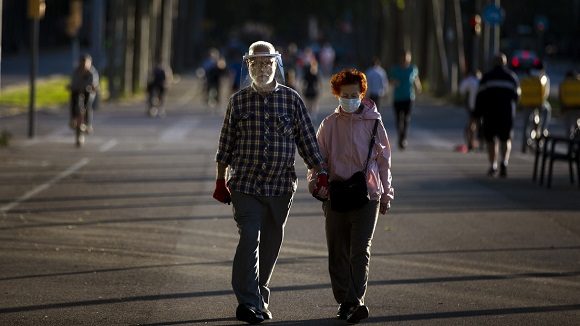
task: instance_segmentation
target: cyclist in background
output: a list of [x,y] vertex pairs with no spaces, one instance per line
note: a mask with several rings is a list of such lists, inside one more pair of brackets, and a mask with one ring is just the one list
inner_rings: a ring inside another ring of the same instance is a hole
[[172,73],[170,68],[165,66],[161,61],[158,61],[150,74],[149,81],[147,85],[148,99],[148,114],[151,116],[165,116],[164,101],[168,85],[172,78]]
[[541,85],[542,97],[542,103],[540,108],[541,120],[541,130],[543,131],[547,129],[551,118],[551,106],[548,100],[550,92],[550,81],[549,77],[546,72],[545,66],[543,63],[539,63],[538,65],[530,69],[529,73],[532,78],[538,79]]
[[71,111],[70,122],[69,124],[72,129],[76,128],[77,119],[79,112],[79,97],[84,95],[84,105],[86,109],[86,118],[87,132],[91,133],[93,130],[92,123],[93,103],[94,103],[99,83],[99,75],[96,69],[92,64],[92,57],[88,54],[83,54],[80,58],[77,66],[72,73],[70,86],[71,94],[71,101],[70,105]]

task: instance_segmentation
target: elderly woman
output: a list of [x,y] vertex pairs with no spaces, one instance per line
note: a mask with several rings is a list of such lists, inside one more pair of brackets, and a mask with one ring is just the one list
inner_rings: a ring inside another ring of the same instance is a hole
[[[338,98],[338,105],[334,112],[325,118],[318,129],[317,138],[322,155],[324,156],[330,182],[330,193],[326,187],[320,187],[320,182],[316,183],[320,176],[312,170],[308,171],[310,190],[318,199],[330,199],[323,202],[327,243],[329,255],[329,270],[334,297],[339,304],[337,317],[354,324],[368,317],[369,311],[364,302],[368,279],[371,243],[379,213],[386,214],[390,207],[390,202],[394,197],[394,190],[391,185],[391,149],[387,134],[376,106],[372,100],[364,99],[367,88],[367,82],[365,74],[355,69],[347,69],[333,75],[330,82],[333,94]],[[363,172],[368,200],[359,207],[341,207],[333,196],[333,182],[348,179],[358,171]]]

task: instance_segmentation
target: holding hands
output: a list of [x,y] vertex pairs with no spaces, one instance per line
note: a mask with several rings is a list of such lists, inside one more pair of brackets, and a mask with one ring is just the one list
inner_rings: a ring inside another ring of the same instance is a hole
[[229,190],[226,185],[225,179],[217,179],[215,189],[213,194],[213,198],[221,202],[229,205],[231,202],[231,194]]
[[317,173],[317,178],[316,183],[314,189],[312,193],[315,198],[321,201],[326,201],[328,198],[328,187],[329,189],[328,174],[324,171]]

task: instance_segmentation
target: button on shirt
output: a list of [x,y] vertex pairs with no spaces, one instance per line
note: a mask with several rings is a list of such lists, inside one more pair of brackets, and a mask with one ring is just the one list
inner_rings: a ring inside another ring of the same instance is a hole
[[278,196],[296,191],[295,155],[296,149],[309,168],[322,164],[323,160],[319,150],[314,129],[303,101],[295,91],[283,85],[277,85],[273,92],[263,96],[254,90],[251,86],[241,90],[230,98],[220,136],[216,157],[216,161],[229,167],[228,187],[232,190],[253,195],[270,196]]

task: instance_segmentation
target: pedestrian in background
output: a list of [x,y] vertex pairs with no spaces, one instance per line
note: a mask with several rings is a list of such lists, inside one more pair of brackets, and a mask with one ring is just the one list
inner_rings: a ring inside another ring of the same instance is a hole
[[[232,276],[232,286],[239,304],[236,310],[237,319],[249,323],[258,323],[273,317],[269,309],[270,297],[269,283],[282,244],[285,225],[296,189],[295,154],[297,149],[308,167],[319,173],[322,169],[323,159],[319,150],[314,129],[305,106],[298,93],[276,80],[283,77],[281,56],[269,42],[259,41],[252,44],[244,60],[247,65],[252,84],[242,89],[230,97],[221,132],[216,156],[217,168],[216,186],[213,197],[220,202],[233,204],[233,212],[240,236],[233,263]],[[318,186],[323,192],[328,183],[325,173],[319,175]],[[226,169],[229,175],[226,182]]]
[[287,48],[284,54],[283,53],[284,58],[283,58],[285,66],[284,68],[285,74],[285,85],[295,90],[298,90],[298,74],[297,70],[298,52],[298,46],[294,43],[290,43]]
[[385,70],[382,68],[380,60],[377,56],[373,60],[373,65],[366,71],[366,75],[368,83],[368,96],[376,105],[379,111],[381,107],[380,102],[381,98],[385,95],[388,89],[388,78]]
[[318,110],[318,99],[320,92],[320,78],[319,69],[318,63],[315,57],[312,57],[309,62],[305,64],[304,68],[303,77],[303,91],[306,107],[310,114],[311,118],[315,118]]
[[391,82],[394,86],[393,97],[393,103],[397,129],[398,133],[398,144],[400,149],[405,149],[407,145],[407,140],[408,130],[411,118],[411,112],[416,96],[416,92],[419,93],[422,91],[422,87],[419,76],[419,72],[417,66],[411,63],[412,57],[410,51],[404,51],[401,55],[399,64],[391,68],[389,75]]
[[165,116],[165,110],[164,105],[165,97],[168,87],[168,86],[172,79],[172,72],[170,68],[166,66],[160,61],[157,61],[150,74],[148,80],[147,88],[148,98],[148,110],[147,112],[149,116],[158,116],[162,117]]
[[479,146],[478,137],[480,123],[478,118],[474,115],[476,98],[482,73],[478,70],[474,71],[470,71],[467,75],[461,82],[459,86],[459,93],[465,97],[465,106],[468,116],[466,125],[464,130],[464,134],[468,151],[472,151]]
[[[328,168],[329,180],[340,180],[347,180],[357,171],[364,171],[366,180],[365,184],[369,201],[361,206],[347,211],[336,210],[333,204],[333,193],[331,189],[329,200],[323,202],[327,243],[329,256],[329,270],[334,297],[339,305],[337,318],[346,320],[352,324],[368,317],[369,313],[365,300],[369,271],[371,243],[379,214],[386,214],[394,197],[394,190],[391,183],[391,150],[389,140],[376,105],[368,99],[362,100],[367,90],[367,79],[363,73],[355,69],[346,69],[332,76],[330,81],[333,94],[337,97],[339,106],[322,121],[317,133],[318,143]],[[317,187],[318,174],[312,169],[308,171],[309,189],[318,198],[324,199],[328,197],[328,192]]]
[[322,76],[326,78],[332,74],[334,67],[335,60],[336,56],[336,52],[330,42],[325,42],[319,52],[319,58],[321,69]]
[[515,73],[507,68],[507,57],[502,53],[498,53],[494,59],[494,67],[483,75],[479,87],[476,99],[475,116],[482,119],[482,126],[485,139],[487,143],[489,166],[488,175],[492,177],[496,176],[498,171],[498,152],[501,152],[501,160],[499,172],[500,177],[507,177],[507,168],[509,161],[512,146],[511,141],[513,134],[513,126],[517,103],[519,99],[520,89],[518,78]]

